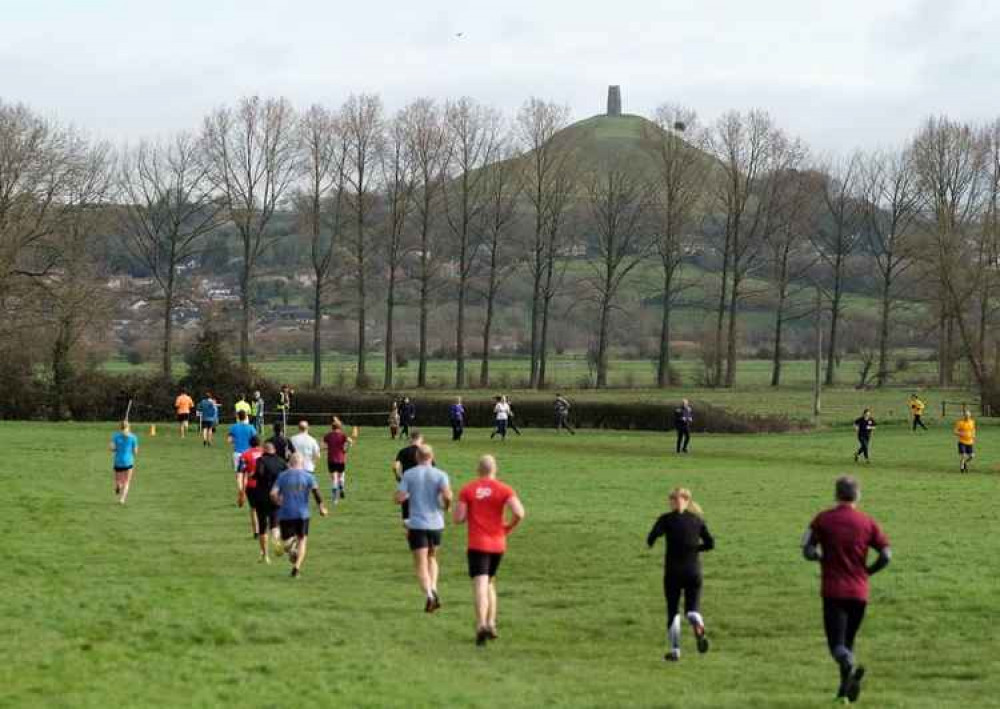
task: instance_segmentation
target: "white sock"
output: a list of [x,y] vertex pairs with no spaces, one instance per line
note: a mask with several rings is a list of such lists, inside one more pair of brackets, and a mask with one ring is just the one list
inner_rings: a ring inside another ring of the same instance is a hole
[[694,626],[700,626],[704,627],[704,622],[703,618],[700,613],[696,612],[688,612],[687,617],[688,621]]
[[673,650],[679,653],[681,632],[681,623],[680,616],[678,613],[674,618],[669,627],[669,631],[668,633],[670,645]]

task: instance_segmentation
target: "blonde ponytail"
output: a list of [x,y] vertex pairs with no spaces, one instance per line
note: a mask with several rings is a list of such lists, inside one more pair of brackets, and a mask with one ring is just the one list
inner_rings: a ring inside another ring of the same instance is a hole
[[694,501],[692,494],[689,489],[679,487],[671,490],[669,497],[672,499],[683,499],[686,503],[686,510],[697,516],[702,517],[703,513],[702,509],[698,503]]

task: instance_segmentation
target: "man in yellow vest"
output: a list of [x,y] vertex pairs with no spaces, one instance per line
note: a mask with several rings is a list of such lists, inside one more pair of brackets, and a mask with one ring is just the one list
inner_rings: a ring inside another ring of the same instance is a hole
[[925,410],[926,406],[917,394],[914,393],[910,396],[909,405],[912,417],[912,431],[916,431],[918,426],[924,430],[928,430],[922,420],[922,416]]
[[962,418],[955,423],[954,432],[958,440],[958,449],[960,461],[960,472],[967,472],[969,465],[974,457],[974,447],[976,435],[976,425],[973,419],[970,411],[966,409],[963,414]]

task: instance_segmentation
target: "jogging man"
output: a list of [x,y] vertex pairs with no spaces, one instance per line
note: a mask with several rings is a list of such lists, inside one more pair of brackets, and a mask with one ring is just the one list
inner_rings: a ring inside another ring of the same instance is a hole
[[[817,515],[806,530],[802,544],[803,555],[807,560],[820,562],[821,567],[824,626],[830,652],[840,671],[840,682],[836,698],[841,701],[855,702],[860,694],[865,668],[855,663],[854,642],[865,614],[869,593],[869,577],[887,566],[892,556],[888,539],[874,520],[856,508],[860,498],[859,481],[848,475],[837,479],[835,485],[836,506]],[[879,556],[871,565],[867,565],[868,549],[875,549]]]
[[958,450],[960,462],[960,472],[967,472],[970,464],[975,456],[974,450],[976,435],[976,424],[969,410],[965,408],[962,418],[955,423],[954,432],[958,440]]
[[192,411],[195,405],[194,401],[188,394],[186,390],[182,389],[176,398],[174,404],[176,415],[176,419],[179,425],[179,434],[181,438],[185,438],[189,425]]
[[926,406],[925,404],[916,393],[911,395],[909,402],[909,406],[912,417],[912,431],[915,432],[918,426],[924,430],[928,430],[922,419]]
[[490,438],[494,439],[498,434],[504,442],[507,434],[507,427],[509,419],[509,407],[502,396],[495,396],[494,417],[495,426]]
[[433,451],[428,445],[419,446],[417,454],[418,465],[406,471],[403,475],[394,498],[397,504],[409,502],[408,543],[413,556],[417,580],[426,597],[425,612],[432,613],[441,607],[440,597],[437,590],[439,569],[437,557],[437,550],[441,543],[445,523],[444,514],[450,507],[452,495],[447,474],[433,466]]
[[278,506],[277,515],[283,547],[292,565],[291,576],[298,577],[306,556],[310,514],[308,497],[312,495],[317,505],[321,516],[327,516],[327,509],[323,503],[315,477],[312,473],[304,469],[304,460],[302,454],[294,453],[290,461],[288,469],[280,474],[272,487],[270,495],[273,503]]
[[[232,445],[233,451],[232,456],[234,472],[236,473],[236,482],[238,491],[242,492],[241,455],[251,447],[251,440],[256,436],[256,432],[247,420],[247,414],[241,410],[237,415],[237,422],[228,429],[227,441]],[[242,507],[243,495],[239,499],[239,503]]]
[[870,463],[869,452],[871,438],[876,425],[870,409],[866,408],[860,417],[854,421],[854,426],[856,431],[859,444],[859,448],[854,455],[854,462],[858,463],[860,455],[864,457],[866,463]]
[[263,450],[261,446],[259,437],[254,433],[251,437],[248,448],[240,455],[238,469],[240,491],[238,503],[241,507],[244,500],[250,501],[249,508],[251,532],[256,539],[259,530],[257,517],[253,507],[252,492],[256,485],[256,468],[259,460],[263,455]]
[[338,498],[346,499],[344,488],[344,477],[346,469],[347,452],[352,444],[351,440],[343,431],[342,423],[339,418],[333,417],[331,425],[331,431],[326,434],[323,439],[323,446],[327,452],[327,463],[331,481],[331,496],[332,504],[337,504]]
[[115,482],[115,493],[121,505],[125,505],[133,475],[136,457],[139,449],[138,438],[130,431],[130,425],[128,421],[122,421],[119,426],[119,430],[112,435],[109,449],[113,454],[113,466]]
[[[410,432],[409,445],[399,451],[392,465],[392,471],[398,486],[405,472],[419,465],[418,454],[420,447],[424,445],[424,438],[418,430],[414,429]],[[409,517],[409,502],[404,500],[401,504],[401,513],[404,526],[406,528]]]
[[199,403],[197,407],[201,423],[201,430],[203,446],[211,446],[214,441],[214,436],[219,420],[219,405],[210,392],[207,392]]
[[575,435],[575,431],[571,427],[569,423],[569,417],[571,406],[570,402],[561,394],[557,394],[554,403],[555,422],[557,434],[560,433],[562,429],[566,429],[570,434]]
[[455,401],[449,408],[449,420],[452,430],[452,441],[460,441],[464,432],[466,412],[462,402],[462,398],[458,397]]
[[700,553],[714,549],[714,540],[704,521],[701,509],[693,500],[689,489],[676,488],[668,495],[671,511],[659,517],[647,537],[647,547],[652,548],[658,538],[663,535],[666,540],[663,587],[667,605],[667,632],[670,649],[663,659],[677,662],[680,658],[681,619],[679,614],[680,598],[684,596],[686,617],[694,632],[699,653],[707,653],[709,646],[703,618],[700,613],[700,599],[702,587],[702,576]]
[[400,419],[401,423],[400,434],[408,437],[410,429],[415,425],[416,413],[416,406],[408,397],[404,397],[400,411]]
[[[495,579],[497,571],[506,550],[507,537],[525,517],[525,510],[514,489],[496,479],[497,465],[494,456],[487,455],[480,458],[477,469],[478,479],[465,485],[460,492],[453,518],[456,524],[468,523],[467,557],[469,574],[473,585],[476,626],[476,645],[483,646],[488,639],[497,639],[497,597]],[[510,511],[509,521],[505,521],[505,509]]]
[[263,445],[263,453],[257,460],[247,488],[247,497],[256,519],[255,533],[260,547],[260,561],[270,564],[268,549],[268,530],[272,532],[277,548],[282,550],[276,516],[277,509],[271,499],[270,492],[280,474],[288,468],[284,458],[279,456],[273,443],[268,442]]
[[690,439],[691,426],[693,422],[693,410],[688,400],[684,398],[681,403],[674,411],[674,426],[677,434],[676,449],[676,453],[687,453]]
[[321,449],[319,443],[309,433],[309,423],[303,419],[298,425],[298,433],[290,438],[290,443],[294,451],[301,454],[303,459],[302,464],[304,469],[311,473],[315,473],[315,468],[321,456]]
[[277,455],[287,462],[293,452],[295,452],[290,440],[286,438],[284,424],[280,421],[276,421],[273,425],[273,435],[265,441],[273,444],[276,450]]
[[503,399],[507,406],[508,419],[507,424],[508,429],[521,436],[521,432],[517,426],[515,420],[515,416],[510,399],[504,394]]

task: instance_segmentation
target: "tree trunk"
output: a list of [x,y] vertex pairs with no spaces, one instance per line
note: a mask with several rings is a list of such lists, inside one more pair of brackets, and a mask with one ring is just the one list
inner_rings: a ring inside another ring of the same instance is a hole
[[536,386],[539,390],[544,389],[547,384],[547,360],[549,325],[549,318],[553,296],[553,283],[555,263],[554,254],[550,252],[546,259],[546,270],[545,283],[542,293],[541,320],[541,328],[539,340],[538,367]]
[[736,359],[737,355],[736,338],[737,309],[739,302],[739,288],[741,280],[734,267],[733,280],[730,297],[728,331],[727,340],[727,362],[725,386],[730,389],[734,386],[737,363]]
[[541,291],[541,263],[536,261],[536,269],[533,278],[533,291],[531,313],[530,355],[531,359],[530,365],[529,388],[537,388],[539,369],[539,350],[538,343],[540,331]]
[[419,306],[419,353],[417,387],[424,388],[427,382],[427,365],[428,349],[427,334],[428,316],[429,286],[427,270],[427,246],[425,242],[421,252],[421,276]]
[[596,388],[601,389],[606,388],[607,384],[607,372],[608,368],[607,357],[607,347],[610,307],[609,299],[606,296],[602,298],[598,344],[597,361],[597,375]]
[[782,347],[783,341],[784,310],[786,299],[786,290],[784,284],[780,288],[779,299],[777,305],[775,317],[774,344],[772,359],[772,366],[771,387],[780,387],[783,359]]
[[312,385],[315,389],[322,387],[322,302],[323,288],[322,281],[318,273],[314,289],[313,315],[314,319],[313,330],[313,362]]
[[837,340],[842,294],[842,258],[838,255],[834,265],[834,284],[831,302],[831,314],[830,333],[827,345],[827,364],[824,384],[831,387],[834,383],[835,376],[837,345]]
[[939,312],[938,335],[938,386],[945,387],[949,385],[949,378],[948,373],[950,368],[948,364],[948,359],[949,355],[947,337],[947,313],[946,306],[942,298],[940,305]]
[[250,288],[250,270],[248,266],[244,268],[241,278],[241,316],[240,339],[240,363],[241,369],[246,373],[249,369],[249,350],[251,311]]
[[726,308],[728,280],[728,273],[731,239],[727,226],[727,232],[723,255],[723,265],[721,277],[720,294],[717,310],[717,318],[715,332],[715,338],[714,369],[712,386],[720,386],[722,382],[722,342]]
[[61,319],[52,350],[52,394],[50,408],[50,416],[52,420],[57,421],[62,420],[65,409],[65,399],[72,373],[69,358],[69,353],[71,348],[69,331],[70,326],[65,319]]
[[464,389],[466,385],[465,366],[465,349],[464,345],[465,337],[465,296],[467,284],[464,270],[460,275],[458,299],[458,307],[456,331],[456,389]]
[[393,389],[394,369],[394,318],[395,296],[395,266],[391,263],[386,303],[386,324],[384,350],[384,372],[383,389],[387,391]]
[[358,193],[359,204],[357,222],[357,240],[356,250],[358,277],[357,287],[358,291],[358,322],[357,363],[356,386],[361,388],[367,385],[366,364],[366,289],[365,266],[364,219],[363,193]]
[[162,372],[164,379],[168,380],[172,378],[172,333],[173,329],[172,318],[174,295],[174,280],[175,276],[173,266],[167,276],[167,280],[165,289],[163,333],[162,354]]
[[490,378],[489,366],[490,360],[491,332],[494,314],[495,300],[497,288],[497,266],[499,255],[499,234],[494,232],[491,243],[490,260],[490,267],[488,281],[486,310],[482,336],[482,355],[480,377],[480,385],[483,389],[489,386]]
[[[886,277],[883,283],[878,344],[878,364],[876,386],[881,389],[887,382],[889,374],[888,367],[888,355],[889,321],[891,301],[890,302],[891,279]],[[888,260],[891,264],[891,254]]]
[[665,267],[664,272],[663,304],[657,373],[657,387],[666,389],[670,384],[670,369],[671,365],[670,352],[670,321],[671,313],[672,285],[674,273],[673,267]]

